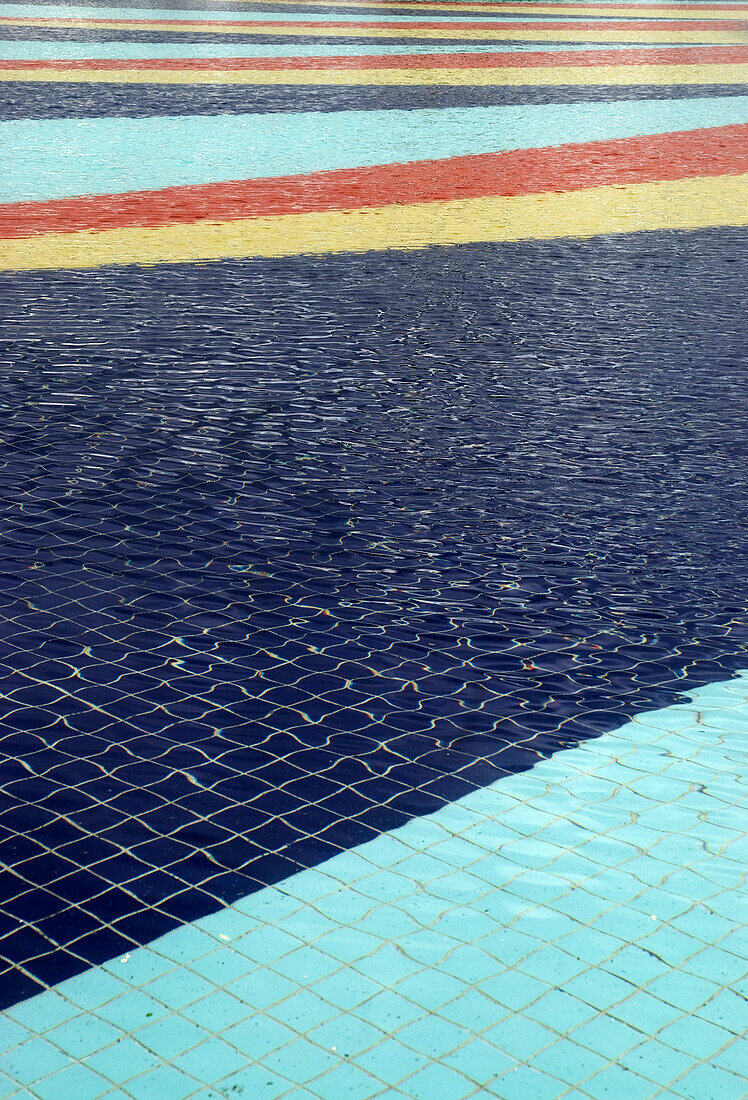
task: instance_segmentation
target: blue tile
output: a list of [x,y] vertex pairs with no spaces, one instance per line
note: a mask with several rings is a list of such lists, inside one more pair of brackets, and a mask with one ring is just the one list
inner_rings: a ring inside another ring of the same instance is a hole
[[271,1052],[295,1039],[297,1035],[293,1030],[263,1014],[257,1014],[222,1032],[222,1037],[234,1046],[251,1061],[259,1061]]
[[484,1033],[483,1038],[494,1046],[518,1060],[526,1060],[556,1041],[558,1037],[555,1032],[519,1014],[514,1014]]
[[546,995],[551,987],[546,983],[526,975],[516,970],[507,970],[489,981],[480,983],[481,991],[511,1009],[520,1010],[531,1004],[540,997]]
[[47,1033],[48,1039],[72,1057],[81,1059],[110,1044],[120,1038],[121,1034],[118,1028],[92,1015],[83,1015],[70,1020]]
[[83,1065],[73,1064],[34,1085],[34,1095],[42,1100],[61,1100],[65,1097],[73,1097],[77,1100],[97,1100],[104,1090],[109,1090],[110,1084],[107,1080]]
[[489,1095],[498,1097],[502,1100],[518,1100],[523,1097],[532,1097],[532,1100],[556,1100],[566,1089],[566,1085],[557,1078],[525,1066],[521,1066],[516,1069],[510,1071],[502,1076],[495,1082],[489,1083],[486,1087],[486,1091]]
[[531,1005],[523,1009],[524,1015],[550,1027],[562,1034],[584,1022],[591,1020],[597,1015],[597,1009],[560,990],[552,990]]
[[345,1055],[331,1049],[321,1049],[321,1044],[300,1038],[276,1050],[263,1058],[263,1065],[287,1078],[296,1085],[305,1085],[338,1064]]
[[642,1037],[638,1032],[624,1024],[607,1016],[599,1016],[573,1030],[570,1037],[575,1043],[580,1043],[596,1053],[611,1060],[619,1059],[624,1053],[640,1043]]
[[584,1083],[584,1090],[597,1100],[651,1100],[657,1089],[650,1081],[619,1066],[611,1066]]
[[693,1065],[693,1059],[657,1041],[649,1041],[620,1056],[619,1063],[626,1068],[664,1087],[669,1085]]
[[447,1067],[454,1069],[467,1079],[477,1085],[484,1086],[495,1078],[516,1066],[517,1060],[487,1041],[478,1038],[441,1059]]
[[350,1064],[340,1064],[320,1079],[312,1083],[309,1087],[311,1095],[318,1097],[322,1100],[337,1100],[341,1097],[349,1097],[353,1100],[366,1100],[381,1093],[382,1088],[381,1082],[356,1065]]
[[384,990],[357,1007],[353,1010],[356,1016],[368,1021],[381,1028],[385,1032],[392,1033],[405,1024],[419,1018],[423,1015],[423,1008],[410,1000],[402,993]]
[[561,1040],[534,1056],[529,1062],[529,1067],[546,1073],[572,1085],[582,1081],[607,1066],[608,1060],[579,1045],[567,1040]]
[[467,1080],[461,1075],[443,1065],[431,1064],[399,1084],[400,1091],[407,1097],[417,1100],[432,1100],[436,1097],[441,1097],[445,1100],[460,1100],[474,1091],[475,1087],[473,1083]]
[[[336,1050],[339,1057],[349,1057],[356,1055],[374,1045],[384,1037],[384,1031],[366,1022],[349,1015],[341,1015],[309,1031],[309,1038],[326,1050]],[[400,1032],[398,1037],[402,1039],[403,1032]]]
[[465,1043],[471,1038],[471,1034],[467,1029],[435,1015],[432,1015],[406,1025],[397,1032],[397,1040],[419,1053],[434,1059],[439,1059]]
[[394,992],[400,996],[404,997],[425,1009],[433,1011],[450,1002],[465,990],[465,985],[452,975],[444,973],[438,969],[430,970],[424,969],[404,979],[395,985]]
[[219,1073],[222,1077],[237,1071],[246,1064],[246,1057],[215,1036],[211,1036],[195,1047],[173,1059],[172,1064],[178,1070],[187,1074],[206,1084],[211,1084]]
[[658,1037],[664,1043],[695,1058],[707,1061],[728,1043],[734,1039],[734,1035],[724,1029],[695,1016],[685,1016],[661,1030]]
[[427,1061],[424,1056],[420,1054],[392,1038],[387,1038],[376,1046],[357,1057],[356,1063],[385,1082],[396,1083],[412,1074],[417,1068],[423,1068]]
[[161,1060],[134,1039],[124,1035],[116,1042],[102,1050],[86,1058],[86,1066],[96,1072],[106,1077],[112,1082],[121,1083],[138,1074],[154,1068],[161,1064]]

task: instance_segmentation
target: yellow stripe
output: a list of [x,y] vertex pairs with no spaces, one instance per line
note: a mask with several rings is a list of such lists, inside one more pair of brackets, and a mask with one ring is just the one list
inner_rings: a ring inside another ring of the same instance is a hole
[[748,174],[594,188],[573,192],[483,198],[253,218],[219,223],[208,220],[153,229],[131,228],[97,232],[53,233],[22,239],[0,241],[0,270],[82,269],[111,264],[151,264],[392,249],[414,249],[428,246],[510,241],[532,238],[579,237],[653,230],[748,225]]
[[527,29],[502,29],[498,23],[496,29],[398,28],[388,29],[381,24],[373,27],[345,27],[325,26],[305,27],[291,24],[253,23],[240,27],[226,25],[219,22],[182,24],[147,22],[128,23],[114,20],[98,23],[88,20],[60,19],[40,20],[30,19],[26,21],[10,21],[1,25],[38,26],[63,29],[144,30],[154,32],[260,34],[279,36],[397,38],[509,41],[572,42],[688,43],[729,44],[748,42],[748,30],[722,31],[639,30],[634,23],[631,30],[606,30],[602,24],[599,30],[579,30],[574,27],[533,30],[529,23]]
[[311,85],[422,85],[477,86],[574,85],[679,85],[748,83],[748,63],[735,64],[683,65],[517,67],[462,69],[415,69],[234,70],[177,70],[145,69],[141,70],[53,69],[0,69],[0,81],[142,84]]

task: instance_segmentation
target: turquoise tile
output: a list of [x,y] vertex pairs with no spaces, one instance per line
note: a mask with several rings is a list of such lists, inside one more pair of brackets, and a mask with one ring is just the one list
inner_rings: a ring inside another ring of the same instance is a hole
[[150,1070],[161,1064],[161,1060],[136,1040],[128,1036],[124,1036],[116,1042],[102,1050],[86,1058],[86,1066],[117,1084],[121,1084],[137,1074]]
[[[297,1088],[292,1088],[288,1079],[279,1075],[263,1065],[250,1065],[235,1073],[223,1077],[220,1081],[220,1090],[213,1095],[222,1098],[247,1097],[251,1100],[276,1100],[283,1096],[292,1096],[294,1100],[305,1100],[311,1095]],[[161,1100],[171,1100],[170,1094],[154,1091],[149,1094],[143,1092],[136,1100],[153,1100],[156,1096]],[[205,1100],[214,1100],[211,1095]]]
[[[161,1100],[184,1100],[188,1097],[194,1096],[198,1083],[195,1079],[181,1072],[172,1066],[162,1066],[147,1072],[127,1083],[127,1093],[135,1100],[152,1100],[157,1097]],[[49,1100],[62,1100],[62,1097],[50,1097]]]
[[475,989],[471,989],[451,1002],[439,1008],[439,1015],[453,1022],[467,1026],[473,1031],[477,1033],[498,1022],[507,1015],[507,1009]]
[[460,1100],[476,1090],[474,1084],[455,1071],[443,1065],[431,1064],[398,1085],[400,1090],[406,1097],[411,1097],[415,1100],[433,1100],[436,1096],[445,1100]]
[[720,987],[713,983],[681,970],[673,970],[653,980],[648,987],[648,992],[679,1008],[684,1012],[694,1012],[713,997]]
[[190,970],[179,968],[159,977],[145,986],[142,991],[148,996],[153,997],[171,1009],[178,1010],[205,996],[207,993],[214,992],[216,986]]
[[561,1040],[533,1057],[529,1062],[529,1067],[556,1077],[568,1084],[573,1085],[598,1072],[608,1065],[608,1060],[580,1045],[566,1040]]
[[268,1008],[296,991],[300,985],[306,984],[306,975],[299,974],[297,984],[273,970],[256,969],[229,984],[225,991],[245,1004],[249,1010],[260,1010]]
[[296,1032],[264,1014],[257,1014],[222,1032],[222,1037],[252,1061],[258,1061],[273,1051],[297,1038]]
[[224,947],[203,957],[190,964],[191,973],[203,978],[213,992],[251,973],[257,964],[239,953]]
[[596,1009],[561,990],[552,990],[531,1005],[523,1009],[523,1014],[528,1017],[552,1028],[561,1034],[565,1034],[569,1030],[582,1023],[594,1018],[598,1014]]
[[60,1071],[71,1062],[68,1056],[44,1039],[36,1039],[11,1051],[4,1056],[2,1069],[23,1085],[29,1085],[46,1075]]
[[376,951],[381,945],[381,939],[367,933],[356,926],[352,928],[342,927],[333,929],[316,940],[315,945],[317,949],[337,960],[341,963],[353,963]]
[[553,902],[553,908],[569,916],[581,924],[586,925],[603,914],[610,908],[610,904],[604,899],[590,893],[581,885],[575,887],[571,892]]
[[[660,925],[648,936],[640,941],[646,950],[654,953],[665,963],[672,967],[678,967],[696,953],[703,949],[703,942],[667,925]],[[652,908],[652,912],[660,916],[656,908]]]
[[125,956],[118,957],[103,964],[100,969],[109,974],[119,978],[132,986],[144,984],[150,980],[173,969],[174,961],[159,954],[149,948],[142,948]]
[[[291,981],[298,986],[305,986],[317,980],[330,975],[339,970],[341,965],[338,960],[334,959],[313,947],[307,947],[292,952],[273,964],[273,970],[276,974],[275,980],[284,984],[288,993],[292,990]],[[258,983],[255,974],[250,974],[241,982],[234,983],[237,987],[250,988]]]
[[74,1004],[70,1003],[55,991],[50,991],[50,995],[41,999],[36,997],[21,1002],[8,1008],[0,1019],[0,1036],[4,1047],[7,1036],[11,1045],[21,1037],[19,1027],[30,1030],[35,1033],[43,1032],[69,1020],[78,1014],[78,1009]]
[[435,1015],[431,1015],[404,1026],[397,1033],[398,1040],[418,1053],[434,1059],[440,1058],[470,1040],[472,1034],[467,1029]]
[[422,1016],[423,1008],[399,993],[388,990],[384,990],[353,1009],[356,1016],[372,1023],[381,1028],[384,1032],[393,1033],[400,1027]]
[[644,986],[648,981],[668,970],[666,964],[653,953],[636,945],[626,945],[619,950],[614,957],[601,964],[604,970],[637,986]]
[[[371,911],[357,923],[356,927],[384,941],[390,941],[417,929],[419,925],[412,915],[397,907],[384,905]],[[439,913],[443,907],[438,907]]]
[[300,1038],[288,1045],[282,1047],[263,1058],[263,1065],[288,1078],[295,1084],[306,1085],[315,1078],[326,1072],[339,1063],[343,1055],[331,1049],[321,1049],[320,1045],[303,1038]]
[[481,991],[511,1009],[520,1010],[531,1004],[540,997],[546,995],[551,987],[546,983],[515,970],[507,970],[488,981],[480,983]]
[[303,989],[298,992],[277,1003],[265,1011],[272,1017],[300,1032],[304,1032],[338,1015],[338,1009],[331,1005],[322,998],[308,990]]
[[462,981],[470,984],[477,983],[495,976],[499,968],[495,959],[488,951],[482,950],[480,945],[466,945],[455,947],[441,965],[441,970],[452,975]]
[[548,983],[565,986],[570,979],[578,975],[586,969],[586,964],[575,958],[564,951],[550,945],[541,948],[517,964],[517,969]]
[[168,1060],[173,1058],[200,1042],[204,1037],[204,1032],[197,1025],[177,1015],[173,1014],[166,1018],[151,1024],[141,1029],[138,1033],[138,1040],[163,1059]]
[[192,1076],[202,1082],[212,1082],[218,1075],[224,1076],[237,1071],[246,1064],[246,1056],[236,1051],[232,1046],[215,1036],[211,1036],[203,1042],[172,1060],[172,1064],[176,1069]]
[[484,939],[481,944],[482,948],[491,953],[498,963],[509,968],[539,948],[541,943],[537,938],[526,934],[517,928],[503,929]]
[[122,1031],[127,1032],[134,1031],[143,1026],[166,1015],[169,1011],[163,1004],[148,996],[138,989],[130,989],[129,991],[105,1005],[98,1008],[96,1014],[100,1018],[107,1020]]
[[152,951],[171,963],[191,963],[215,948],[214,939],[201,928],[190,924],[184,926],[154,942],[152,946]]
[[181,1015],[197,1024],[207,1031],[219,1031],[247,1017],[252,1011],[241,1000],[224,991],[215,991],[208,996],[194,1002],[183,1009]]
[[416,1069],[424,1067],[427,1060],[420,1054],[392,1038],[387,1038],[376,1046],[358,1056],[356,1063],[386,1083],[395,1083],[411,1075]]
[[[6,1015],[5,1018],[0,1017],[0,1053],[10,1050],[29,1039],[35,1032],[17,1022]],[[55,1019],[55,1023],[60,1022]],[[28,1004],[31,1002],[24,1002]]]
[[657,1091],[652,1082],[620,1066],[614,1064],[584,1083],[584,1090],[597,1100],[650,1100]]
[[486,1091],[489,1095],[498,1097],[502,1100],[519,1100],[526,1097],[535,1100],[557,1100],[565,1090],[565,1085],[557,1078],[525,1066],[521,1066],[516,1069],[510,1071],[502,1076],[495,1082],[489,1083],[486,1087]]
[[102,971],[97,982],[93,983],[82,981],[78,978],[71,979],[62,983],[55,987],[57,994],[65,998],[74,1005],[87,1011],[93,1010],[103,1005],[116,997],[124,995],[129,991],[129,985],[121,979],[111,974]]
[[74,1058],[83,1058],[108,1045],[120,1038],[121,1034],[120,1030],[107,1022],[92,1015],[83,1015],[70,1020],[47,1033],[47,1039]]
[[433,925],[433,929],[437,934],[447,936],[464,942],[475,943],[485,936],[497,930],[496,921],[488,914],[482,912],[474,906],[457,906],[443,914]]
[[69,1097],[78,1100],[95,1100],[110,1088],[110,1082],[84,1065],[72,1064],[51,1076],[47,1077],[34,1085],[34,1096],[42,1100],[62,1100]]
[[301,943],[300,938],[290,934],[282,929],[263,925],[242,936],[236,938],[231,945],[231,951],[240,953],[250,960],[256,963],[272,965],[275,961],[299,947]]
[[563,937],[557,945],[570,955],[583,961],[591,966],[598,965],[614,955],[621,947],[621,941],[606,933],[595,928],[582,928]]
[[630,995],[635,987],[628,981],[599,969],[595,971],[588,970],[567,982],[565,988],[568,993],[600,1010],[607,1009]]
[[517,1013],[507,1018],[485,1032],[483,1038],[500,1050],[520,1061],[526,1060],[556,1041],[558,1037],[555,1032]]
[[352,1064],[341,1064],[309,1086],[310,1094],[323,1100],[338,1100],[342,1097],[350,1097],[350,1100],[366,1100],[381,1093],[382,1087],[380,1082],[360,1067]]
[[582,1044],[594,1052],[612,1061],[618,1059],[626,1052],[641,1042],[641,1034],[625,1024],[606,1015],[600,1015],[572,1031],[569,1037],[573,1042]]
[[622,1066],[664,1087],[669,1085],[693,1065],[693,1059],[657,1041],[648,1041],[623,1055],[618,1060]]
[[440,970],[422,970],[402,980],[394,986],[394,992],[400,996],[404,997],[426,1010],[435,1011],[451,1001],[465,990],[465,984],[453,976]]
[[518,1061],[486,1040],[478,1038],[441,1059],[446,1066],[455,1070],[476,1085],[484,1086],[493,1079],[515,1067]]
[[6,1100],[10,1100],[11,1097],[21,1097],[21,1086],[12,1078],[0,1069],[0,1086],[1,1094]]
[[724,1046],[734,1039],[734,1035],[724,1029],[701,1018],[693,1016],[684,1016],[662,1030],[658,1037],[660,1041],[695,1058],[708,1060],[721,1050]]
[[743,1018],[746,1011],[746,999],[733,990],[724,989],[698,1010],[698,1016],[703,1019],[722,1026],[729,1032],[736,1034],[742,1033],[743,1027]]
[[714,1057],[714,1064],[731,1072],[741,1077],[746,1077],[746,1066],[745,1041],[742,1035],[739,1040],[735,1041]]
[[410,958],[397,949],[392,942],[384,945],[367,957],[357,960],[355,964],[356,970],[382,986],[390,985],[414,973],[420,969],[420,964],[415,960]]
[[645,991],[637,991],[632,996],[612,1007],[608,1010],[610,1015],[626,1023],[648,1035],[653,1035],[666,1026],[682,1016],[681,1010],[651,995]]
[[[335,1050],[339,1057],[349,1058],[371,1047],[385,1037],[382,1030],[354,1016],[341,1015],[309,1031],[309,1038],[326,1050]],[[402,1039],[402,1031],[398,1037]]]
[[379,991],[381,987],[376,983],[352,970],[342,971],[316,982],[312,988],[319,996],[342,1009],[350,1009],[362,1003]]

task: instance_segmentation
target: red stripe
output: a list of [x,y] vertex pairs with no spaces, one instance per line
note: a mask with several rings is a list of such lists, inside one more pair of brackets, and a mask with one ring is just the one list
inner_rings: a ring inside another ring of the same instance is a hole
[[269,18],[264,24],[259,21],[232,21],[203,19],[193,20],[152,20],[57,17],[40,18],[0,16],[0,24],[25,25],[43,25],[54,24],[63,19],[108,27],[114,24],[157,30],[163,25],[191,27],[211,23],[219,32],[221,28],[243,28],[250,35],[255,25],[270,25],[281,28],[344,29],[383,29],[395,31],[413,29],[478,30],[517,29],[547,30],[551,29],[596,30],[606,29],[623,30],[657,29],[664,30],[689,30],[744,29],[744,22],[734,20],[676,20],[598,21],[555,20],[551,22],[448,22],[443,20],[410,22],[356,21],[321,22],[317,21],[286,21]]
[[206,218],[218,221],[261,216],[501,195],[508,196],[696,176],[748,173],[748,124],[535,149],[314,173],[307,175],[174,187],[161,190],[0,205],[0,238],[18,238],[43,233],[135,227],[154,227],[191,222]]
[[668,49],[650,48],[627,50],[552,51],[512,53],[470,53],[427,55],[377,55],[373,56],[245,58],[182,58],[127,60],[105,59],[9,61],[0,60],[0,69],[81,70],[89,69],[105,71],[156,70],[261,71],[403,69],[448,69],[576,66],[668,64],[672,65],[716,63],[733,64],[748,61],[748,44],[710,48],[695,48],[689,47]]

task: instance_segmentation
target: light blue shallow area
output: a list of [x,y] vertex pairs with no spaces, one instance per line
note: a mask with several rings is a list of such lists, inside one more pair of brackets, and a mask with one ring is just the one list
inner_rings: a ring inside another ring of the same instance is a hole
[[5,1096],[57,1100],[218,1098],[356,1100],[379,1096],[434,1100],[495,1096],[509,1100],[652,1100],[655,1096],[700,1100],[740,1100],[746,1093],[746,961],[745,829],[748,768],[748,674],[693,692],[693,701],[641,716],[621,728],[398,829],[70,981],[9,1011],[0,1030]]
[[[600,48],[590,43],[576,44],[496,43],[490,44],[454,43],[418,44],[412,47],[384,42],[380,45],[347,44],[327,45],[322,43],[307,45],[204,43],[81,42],[32,40],[24,41],[0,40],[0,58],[9,60],[24,59],[120,59],[234,57],[307,57],[434,54],[513,52],[585,51]],[[605,50],[628,50],[642,48],[631,44],[605,43]],[[683,49],[683,44],[658,44],[657,49]],[[710,49],[713,45],[696,43],[688,47]]]
[[23,120],[0,123],[0,153],[5,167],[0,179],[0,201],[38,200],[94,193],[110,193],[243,178],[258,178],[371,165],[660,133],[748,121],[748,96],[496,107],[289,113],[284,114]]

